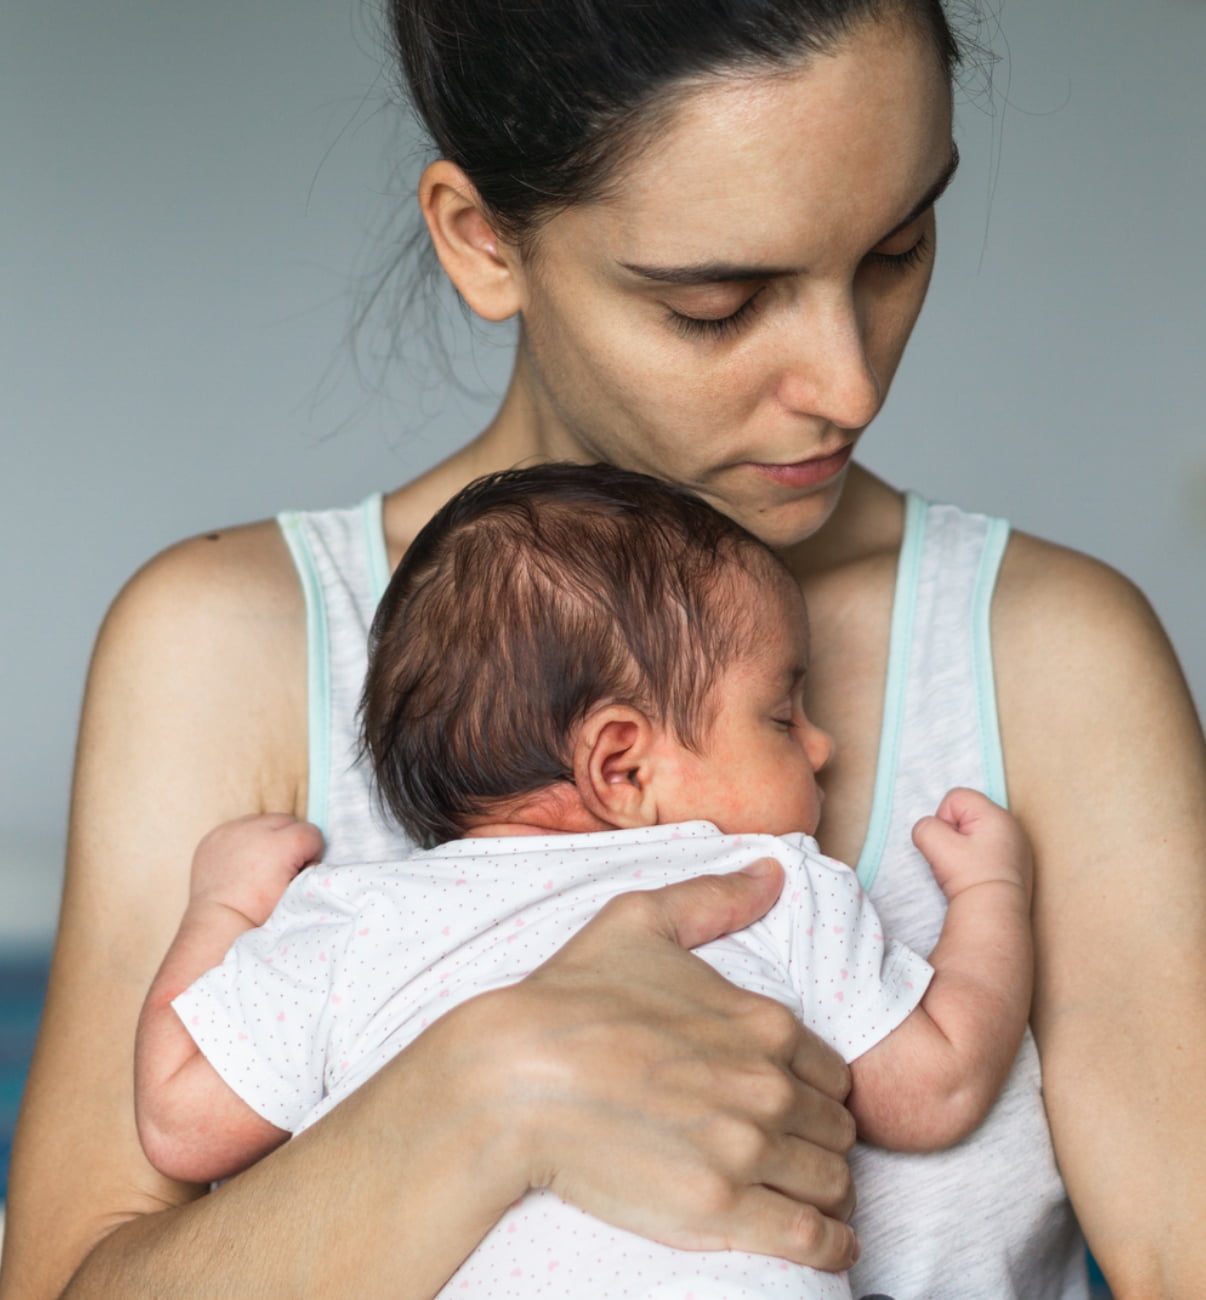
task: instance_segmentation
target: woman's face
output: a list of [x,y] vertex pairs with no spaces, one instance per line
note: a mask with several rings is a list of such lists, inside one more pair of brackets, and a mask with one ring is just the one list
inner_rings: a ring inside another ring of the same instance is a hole
[[524,338],[520,372],[545,454],[561,458],[603,460],[686,484],[773,545],[785,547],[817,530],[835,507],[851,451],[885,397],[929,284],[935,241],[934,200],[954,169],[949,88],[929,41],[909,23],[868,22],[831,54],[811,59],[796,73],[717,79],[680,100],[663,131],[623,170],[614,198],[565,210],[545,224],[524,270]]

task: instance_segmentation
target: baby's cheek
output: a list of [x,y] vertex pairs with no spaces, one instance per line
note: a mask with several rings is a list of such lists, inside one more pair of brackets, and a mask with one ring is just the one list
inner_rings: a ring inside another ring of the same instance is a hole
[[757,807],[762,801],[750,792],[738,792],[728,789],[715,792],[709,806],[700,809],[697,816],[715,823],[722,832],[732,834],[752,830],[751,817],[757,818]]

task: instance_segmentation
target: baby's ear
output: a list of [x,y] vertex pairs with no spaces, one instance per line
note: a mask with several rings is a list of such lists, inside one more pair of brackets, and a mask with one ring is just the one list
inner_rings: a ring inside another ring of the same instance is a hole
[[658,728],[643,712],[628,705],[606,704],[593,711],[579,729],[574,751],[574,778],[580,797],[591,813],[609,826],[620,829],[657,824],[656,781],[656,741],[659,734]]

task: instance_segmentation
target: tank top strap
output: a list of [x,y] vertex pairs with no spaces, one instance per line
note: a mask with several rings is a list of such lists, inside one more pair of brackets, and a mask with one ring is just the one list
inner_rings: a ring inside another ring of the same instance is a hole
[[[1006,783],[997,716],[990,631],[992,598],[1010,530],[1006,522],[909,496],[897,576],[876,790],[859,871],[887,933],[924,955],[934,950],[946,911],[946,900],[910,836],[916,820],[933,812],[952,786],[971,786],[1006,804]],[[863,1257],[851,1273],[852,1293],[1029,1300],[1083,1300],[1088,1293],[1083,1244],[1057,1168],[1043,1106],[1040,1064],[1033,1037],[1028,1030],[1009,1078],[988,1117],[969,1138],[944,1151],[912,1155],[857,1144],[850,1162],[860,1194],[855,1223],[863,1243]]]
[[906,498],[904,530],[897,573],[879,755],[872,812],[858,870],[864,886],[876,896],[894,892],[884,874],[897,870],[905,857],[918,857],[911,843],[911,827],[919,817],[933,812],[945,792],[954,785],[971,785],[1006,806],[1007,796],[996,704],[990,629],[991,600],[1010,530],[1006,521],[927,502],[911,492]]
[[407,847],[401,832],[388,828],[377,814],[366,767],[358,761],[358,708],[367,662],[368,635],[374,613],[390,575],[382,525],[382,497],[376,493],[352,508],[317,511],[289,511],[278,516],[278,523],[293,559],[305,598],[308,654],[308,709],[309,787],[307,817],[322,829],[327,841],[327,862],[380,861],[395,857]]

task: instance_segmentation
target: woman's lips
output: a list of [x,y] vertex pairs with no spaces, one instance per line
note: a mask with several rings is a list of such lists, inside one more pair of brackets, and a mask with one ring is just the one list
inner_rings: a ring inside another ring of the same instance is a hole
[[760,474],[786,487],[798,489],[817,486],[830,480],[840,473],[850,459],[854,444],[850,443],[836,452],[787,465],[767,464],[750,462],[751,467]]

